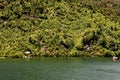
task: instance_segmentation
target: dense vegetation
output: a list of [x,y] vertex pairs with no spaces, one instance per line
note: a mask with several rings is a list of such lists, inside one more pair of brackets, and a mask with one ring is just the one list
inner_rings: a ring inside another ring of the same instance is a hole
[[31,55],[32,57],[37,56],[68,56],[66,57],[73,56],[107,56],[120,55],[120,1],[118,0],[1,0],[0,3],[0,56],[3,57],[23,57],[25,51],[31,51]]

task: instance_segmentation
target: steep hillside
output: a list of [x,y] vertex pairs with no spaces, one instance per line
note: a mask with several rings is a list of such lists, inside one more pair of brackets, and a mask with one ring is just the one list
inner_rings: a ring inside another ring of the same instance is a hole
[[[116,10],[116,12],[120,12],[118,10],[120,8],[118,4],[114,3],[111,4],[117,4],[112,8],[109,8],[108,13],[112,14],[109,16],[106,12],[105,8],[104,6],[109,3],[107,2],[103,4],[105,5],[101,4],[105,1],[94,0],[96,1],[91,0],[90,2],[86,1],[87,2],[80,0],[76,1],[72,0],[2,0],[4,1],[0,1],[0,56],[3,57],[3,56],[10,57],[23,57],[25,51],[30,51],[32,52],[31,56],[69,56],[107,56],[120,55],[120,25],[119,21],[120,21],[119,13],[113,14],[114,10]],[[100,3],[101,7],[97,5]],[[119,8],[117,10],[114,8]],[[111,1],[113,0],[108,0]]]

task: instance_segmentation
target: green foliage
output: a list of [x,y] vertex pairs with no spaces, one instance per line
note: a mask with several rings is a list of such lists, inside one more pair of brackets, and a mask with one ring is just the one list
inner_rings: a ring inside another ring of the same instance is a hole
[[[52,57],[65,56],[69,57],[74,56],[74,57],[83,56],[107,56],[120,55],[120,25],[119,6],[120,2],[115,1],[111,0],[90,0],[92,1],[84,0],[52,0],[3,0],[1,1],[0,2],[0,56],[3,57],[24,57],[25,50],[26,51],[30,51],[32,52],[31,57],[42,56],[48,56]],[[113,8],[110,7],[111,4]]]

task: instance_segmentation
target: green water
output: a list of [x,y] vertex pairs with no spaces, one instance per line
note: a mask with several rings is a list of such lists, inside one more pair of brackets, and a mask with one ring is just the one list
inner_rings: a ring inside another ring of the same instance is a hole
[[120,80],[120,61],[113,62],[111,59],[112,58],[33,58],[29,59],[0,59],[0,80]]

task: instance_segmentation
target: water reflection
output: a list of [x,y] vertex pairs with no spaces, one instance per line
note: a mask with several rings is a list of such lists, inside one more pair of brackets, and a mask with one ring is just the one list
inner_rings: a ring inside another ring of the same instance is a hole
[[28,58],[24,59],[5,59],[0,60],[0,80],[119,80],[120,78],[119,73],[120,75],[120,68],[119,70],[120,64],[120,62],[119,61],[115,62],[112,61],[111,58]]

